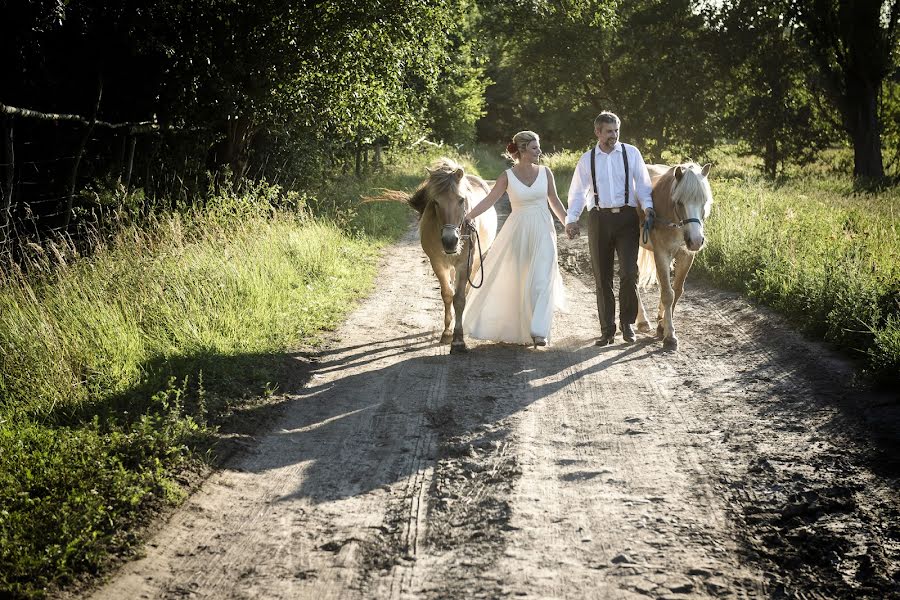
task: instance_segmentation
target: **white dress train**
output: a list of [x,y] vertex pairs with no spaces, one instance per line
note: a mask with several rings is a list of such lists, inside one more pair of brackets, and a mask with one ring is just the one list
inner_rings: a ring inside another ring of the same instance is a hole
[[[554,309],[565,309],[565,293],[559,271],[555,229],[548,203],[548,184],[545,166],[541,168],[532,186],[527,186],[517,179],[511,169],[507,170],[508,185],[507,190],[512,210],[485,258],[483,287],[470,289],[463,319],[464,333],[474,338],[520,344],[531,344],[533,336],[545,337],[549,343]],[[481,275],[475,275],[475,282]]]

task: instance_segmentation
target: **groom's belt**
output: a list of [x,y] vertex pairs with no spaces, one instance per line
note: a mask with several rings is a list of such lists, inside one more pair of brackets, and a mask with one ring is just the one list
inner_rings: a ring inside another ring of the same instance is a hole
[[613,208],[598,207],[594,206],[589,210],[602,212],[607,213],[614,213],[612,214],[618,213],[630,207],[625,206],[611,207]]

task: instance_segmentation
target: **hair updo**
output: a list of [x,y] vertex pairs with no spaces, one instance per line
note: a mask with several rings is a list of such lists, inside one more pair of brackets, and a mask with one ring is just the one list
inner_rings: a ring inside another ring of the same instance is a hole
[[539,135],[532,131],[526,130],[518,132],[514,135],[511,142],[507,144],[504,156],[512,160],[518,160],[521,152],[525,150],[532,141],[539,141]]

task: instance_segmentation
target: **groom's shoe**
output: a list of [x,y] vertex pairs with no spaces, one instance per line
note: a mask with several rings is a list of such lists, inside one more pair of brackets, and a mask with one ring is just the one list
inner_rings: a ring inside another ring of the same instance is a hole
[[635,342],[636,338],[635,332],[632,324],[621,324],[621,327],[624,341],[629,342]]
[[615,330],[613,329],[607,332],[601,334],[601,336],[595,343],[596,346],[603,346],[610,345],[614,342],[615,336]]

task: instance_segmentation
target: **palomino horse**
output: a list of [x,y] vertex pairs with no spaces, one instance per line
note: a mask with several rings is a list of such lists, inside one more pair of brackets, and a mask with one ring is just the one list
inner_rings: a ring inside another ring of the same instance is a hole
[[[474,283],[481,266],[481,259],[493,242],[497,231],[497,214],[493,207],[484,212],[472,222],[480,244],[480,251],[472,231],[460,232],[465,214],[489,193],[489,185],[479,177],[465,173],[462,167],[450,158],[440,158],[428,170],[428,177],[411,196],[402,192],[388,191],[385,195],[372,199],[404,200],[420,214],[419,228],[421,244],[439,281],[445,310],[441,343],[451,342],[451,353],[466,352],[462,323],[466,300],[467,282],[471,279]],[[451,333],[450,324],[455,312],[455,325]]]
[[[642,236],[639,263],[639,282],[641,287],[648,285],[655,279],[659,281],[660,297],[657,319],[657,335],[663,337],[663,348],[673,350],[677,349],[678,343],[673,322],[674,307],[683,292],[685,280],[694,260],[695,255],[704,245],[704,221],[708,217],[713,199],[710,186],[707,178],[710,168],[709,163],[702,167],[695,163],[687,163],[673,167],[662,165],[649,165],[648,169],[651,177],[653,202],[656,214],[655,223],[650,232],[646,243]],[[639,293],[638,330],[649,331],[649,325]],[[674,288],[671,280],[671,270],[674,259]]]

